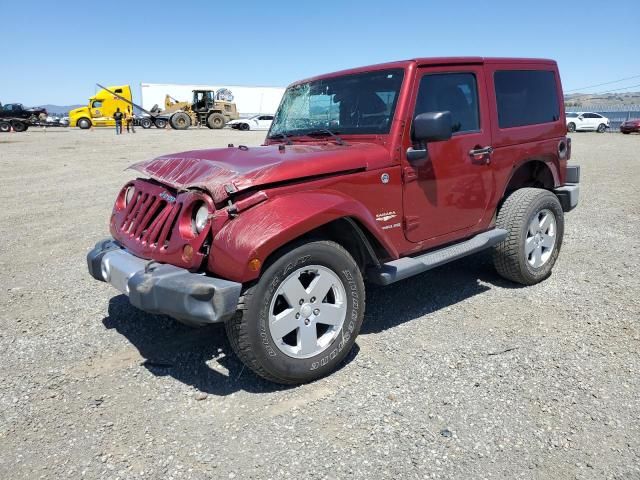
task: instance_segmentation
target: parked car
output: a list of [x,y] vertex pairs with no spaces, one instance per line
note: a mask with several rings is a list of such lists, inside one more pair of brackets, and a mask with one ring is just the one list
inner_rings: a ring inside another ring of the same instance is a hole
[[578,205],[580,166],[568,166],[572,142],[566,135],[562,89],[556,61],[527,59],[491,59],[473,58],[422,58],[353,69],[303,80],[288,87],[263,146],[241,146],[168,154],[132,165],[138,177],[126,183],[118,194],[110,217],[111,237],[96,244],[87,256],[88,270],[95,279],[110,283],[142,311],[166,314],[193,326],[223,321],[233,350],[249,369],[270,381],[287,384],[307,382],[331,373],[349,353],[363,324],[366,292],[364,280],[385,286],[490,247],[496,270],[504,279],[529,286],[549,278],[562,246],[566,213]]
[[233,120],[227,123],[231,128],[242,130],[269,130],[274,119],[274,115],[270,114],[259,114],[261,115],[256,115],[249,118]]
[[624,134],[628,134],[633,132],[640,133],[640,119],[631,119],[633,120],[628,120],[621,124],[620,129],[620,131]]
[[568,132],[583,131],[596,131],[599,133],[604,133],[610,124],[609,119],[597,113],[591,112],[566,112],[566,123]]

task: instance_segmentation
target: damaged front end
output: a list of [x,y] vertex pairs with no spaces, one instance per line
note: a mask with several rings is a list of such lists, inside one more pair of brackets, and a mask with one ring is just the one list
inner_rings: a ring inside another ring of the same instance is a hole
[[135,255],[139,257],[173,265],[190,270],[198,270],[208,253],[214,231],[229,218],[226,210],[217,211],[210,196],[199,190],[178,191],[151,180],[137,179],[125,185],[116,200],[110,222],[110,230],[113,238]]

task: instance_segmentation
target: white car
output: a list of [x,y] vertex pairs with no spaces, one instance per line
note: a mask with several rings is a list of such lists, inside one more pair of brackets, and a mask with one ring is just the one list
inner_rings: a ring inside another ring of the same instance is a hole
[[234,120],[227,123],[231,128],[242,130],[268,130],[271,126],[272,122],[275,116],[271,114],[259,114],[261,115],[256,115],[249,118]]
[[568,132],[581,131],[596,131],[599,133],[605,132],[610,125],[609,119],[597,113],[591,112],[566,112],[566,123]]

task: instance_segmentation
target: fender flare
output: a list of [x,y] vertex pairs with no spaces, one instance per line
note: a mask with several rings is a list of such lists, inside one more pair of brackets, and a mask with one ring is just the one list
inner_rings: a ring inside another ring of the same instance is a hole
[[241,282],[255,280],[261,272],[249,270],[248,262],[256,257],[263,265],[270,255],[283,246],[315,229],[338,219],[349,218],[357,220],[391,255],[397,256],[396,248],[389,242],[378,228],[374,217],[361,203],[342,193],[335,191],[308,191],[277,196],[240,213],[237,217],[227,222],[214,236],[208,259],[207,270],[226,279]]
[[508,187],[516,174],[521,168],[528,164],[536,162],[543,164],[549,169],[554,183],[553,187],[558,187],[560,184],[559,168],[557,159],[527,158],[515,163],[514,162],[512,169],[504,183],[504,187],[500,198],[504,198]]

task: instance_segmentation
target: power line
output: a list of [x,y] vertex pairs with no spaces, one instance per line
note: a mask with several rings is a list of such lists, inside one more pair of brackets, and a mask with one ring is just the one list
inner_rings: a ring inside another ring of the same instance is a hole
[[565,93],[572,92],[574,92],[580,90],[598,87],[600,86],[607,85],[637,78],[640,78],[640,75],[636,75],[634,76],[628,77],[617,80],[602,83],[594,85],[582,87],[565,91]]
[[631,86],[614,89],[602,92],[597,93],[599,94],[603,94],[610,93],[623,90],[627,90],[633,88],[640,87],[640,84],[636,84]]

